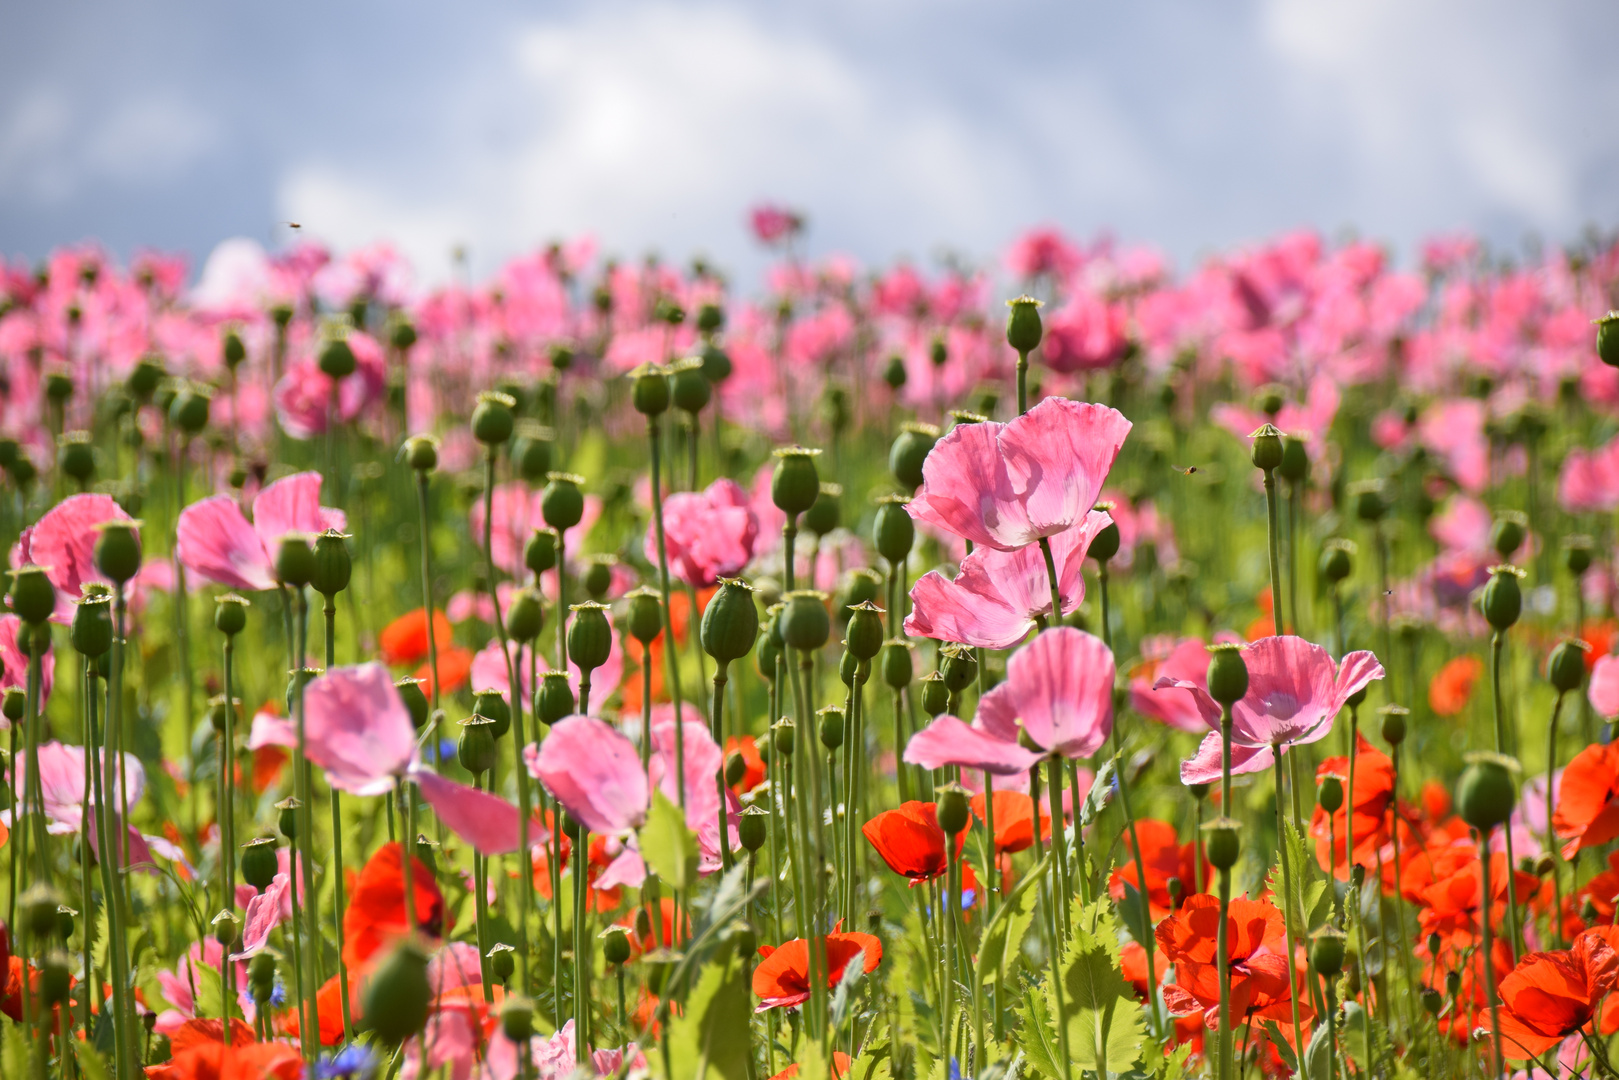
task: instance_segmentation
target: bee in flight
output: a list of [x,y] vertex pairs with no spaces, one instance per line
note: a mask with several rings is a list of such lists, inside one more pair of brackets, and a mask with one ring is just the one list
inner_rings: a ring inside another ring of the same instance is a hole
[[1199,467],[1195,466],[1181,466],[1172,464],[1171,467],[1181,474],[1189,476],[1195,474],[1199,471]]

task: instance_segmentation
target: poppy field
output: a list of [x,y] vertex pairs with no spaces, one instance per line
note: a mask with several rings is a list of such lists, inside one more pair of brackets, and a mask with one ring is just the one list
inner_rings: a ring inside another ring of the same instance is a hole
[[612,260],[579,241],[511,259],[485,280],[421,287],[389,246],[338,253],[307,241],[192,279],[183,259],[62,247],[39,265],[0,261],[0,542],[9,555],[0,639],[0,1077],[95,1080],[666,1078],[670,1080],[1175,1080],[1182,1077],[1614,1077],[1619,1029],[1619,593],[1619,244],[1600,236],[1528,257],[1447,235],[1400,261],[1375,243],[1292,232],[1176,270],[1154,250],[1031,229],[991,264],[869,267],[804,253],[799,216],[765,206],[750,219],[772,267],[746,290],[711,265]]

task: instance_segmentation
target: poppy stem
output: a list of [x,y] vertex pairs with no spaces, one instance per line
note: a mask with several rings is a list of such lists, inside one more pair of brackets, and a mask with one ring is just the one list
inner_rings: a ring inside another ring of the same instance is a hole
[[[1051,879],[1048,875],[1042,875],[1039,885],[1041,905],[1044,911],[1041,927],[1044,934],[1052,993],[1056,1004],[1056,1024],[1061,1062],[1062,1080],[1072,1080],[1072,1067],[1066,1018],[1065,994],[1062,981],[1059,924],[1056,908],[1059,901],[1054,900]],[[1044,859],[1039,819],[1040,791],[1040,771],[1037,763],[1030,768],[1030,794],[1033,811],[1033,831],[1036,866]],[[1058,835],[1061,816],[1053,818],[1053,863],[1058,862],[1055,839]]]
[[[658,559],[659,582],[664,618],[664,654],[667,670],[668,682],[676,722],[674,726],[678,804],[683,812],[686,802],[684,767],[684,719],[677,650],[672,624],[668,562],[663,513],[663,501],[660,483],[660,436],[657,415],[648,415],[650,457],[649,474]],[[791,535],[788,535],[788,591],[792,590],[791,563]],[[697,615],[694,605],[688,617],[690,624],[695,625]],[[563,569],[559,554],[559,580]],[[790,516],[788,524],[789,528],[795,523]]]
[[[1038,540],[1045,563],[1051,597],[1052,613],[1048,627],[1056,627],[1062,625],[1062,613],[1060,587],[1052,549],[1048,537],[1042,537]],[[1104,621],[1104,634],[1108,633]]]
[[1232,708],[1230,704],[1222,704],[1221,709],[1222,769],[1220,815],[1229,815],[1231,806],[1231,744],[1233,724]]
[[[345,948],[344,913],[346,906],[344,893],[343,834],[341,794],[334,786],[329,790],[335,873],[333,881],[334,893],[333,920],[338,951],[339,993],[344,1029],[345,1044],[353,1042],[355,1036],[350,998]],[[336,609],[335,594],[323,598],[325,671],[330,672],[335,666],[335,629]],[[230,704],[227,696],[227,725],[229,722]]]
[[127,610],[123,585],[114,582],[114,632],[108,688],[107,722],[102,743],[101,773],[102,781],[98,810],[98,830],[102,838],[100,857],[109,927],[109,949],[113,982],[115,1054],[119,1078],[132,1075],[135,1046],[134,1015],[131,1006],[128,974],[126,883],[122,875],[122,848],[115,837],[124,831],[120,817],[109,808],[114,794],[115,768],[120,793],[126,789],[122,758],[123,667]]
[[1559,690],[1548,726],[1548,741],[1545,794],[1546,849],[1552,861],[1551,877],[1554,885],[1554,905],[1551,920],[1551,935],[1558,948],[1563,948],[1563,938],[1561,925],[1562,895],[1560,872],[1560,855],[1552,822],[1553,804],[1552,778],[1556,771],[1557,755],[1556,750],[1558,725],[1566,692]]
[[[431,707],[436,711],[440,708],[440,686],[438,653],[434,623],[434,610],[431,571],[431,552],[429,506],[429,474],[424,470],[417,470],[416,480],[419,526],[423,603],[425,610],[429,658]],[[437,760],[437,739],[435,739],[435,763]]]
[[573,917],[574,985],[573,1004],[577,1060],[582,1065],[589,1061],[590,1049],[589,1026],[589,1010],[590,1004],[589,981],[590,973],[589,938],[586,922],[586,909],[588,905],[588,857],[589,835],[584,825],[580,822],[573,849],[574,905]]
[[721,761],[715,778],[718,796],[718,833],[723,869],[728,872],[735,864],[729,841],[727,825],[727,810],[726,759],[723,750],[725,743],[723,709],[728,676],[729,661],[718,661],[713,680],[713,693],[711,701],[712,717],[712,736],[716,745],[721,748]]
[[1274,469],[1263,469],[1263,480],[1267,509],[1268,552],[1274,627],[1276,636],[1284,635],[1284,599],[1282,591],[1279,556],[1279,530],[1277,498]]
[[[94,977],[93,952],[95,920],[92,898],[90,845],[86,835],[80,845],[81,907],[83,912],[82,957],[85,971],[83,1029],[84,1038],[87,1043],[93,1038],[91,1026],[91,1010],[92,988],[100,984]],[[94,660],[86,656],[82,665],[80,686],[82,737],[84,752],[84,789],[81,805],[81,819],[85,830],[92,828],[91,804],[96,758],[94,723],[95,689]],[[228,860],[230,848],[222,846],[223,857]]]
[[[305,873],[312,876],[314,867],[311,775],[307,749],[305,697],[303,671],[307,645],[307,596],[302,585],[293,588],[297,604],[295,629],[296,647],[293,679],[297,750],[295,766],[295,784],[300,788],[296,842]],[[318,914],[318,901],[312,887],[307,889],[304,899],[304,929],[308,971],[304,989],[308,1019],[302,1042],[311,1062],[315,1060],[321,1041],[320,1036],[318,994],[320,981]]]
[[[1481,907],[1482,916],[1480,920],[1483,939],[1483,954],[1481,961],[1486,977],[1487,1000],[1491,1016],[1491,1029],[1495,1058],[1491,1074],[1498,1077],[1504,1075],[1504,1060],[1500,1027],[1500,1013],[1493,956],[1493,936],[1490,913],[1492,891],[1490,877],[1491,854],[1489,849],[1490,829],[1480,832],[1478,846],[1481,869],[1482,898]],[[1509,864],[1508,870],[1509,876],[1513,870]]]
[[1297,580],[1298,540],[1297,534],[1300,515],[1300,493],[1303,486],[1301,482],[1289,482],[1287,488],[1288,513],[1287,542],[1288,549],[1287,566],[1288,598],[1288,609],[1294,633],[1301,634],[1298,610],[1298,584]]
[[[1218,1042],[1218,1080],[1230,1080],[1232,1067],[1232,1038],[1230,1003],[1230,976],[1228,946],[1228,914],[1230,899],[1230,868],[1220,868],[1218,872],[1219,878],[1219,920],[1217,930],[1217,952],[1220,996]],[[1295,1054],[1300,1054],[1299,1045],[1295,1040]]]
[[[1061,943],[1066,943],[1070,930],[1066,909],[1072,893],[1072,886],[1066,848],[1066,822],[1062,806],[1063,773],[1060,761],[1054,754],[1048,758],[1048,797],[1053,825],[1054,877],[1059,904],[1057,918]],[[1081,865],[1078,869],[1082,899],[1089,903],[1086,876]],[[1078,831],[1076,826],[1075,836],[1077,841]]]
[[[1501,658],[1504,645],[1504,631],[1494,630],[1491,636],[1491,653],[1490,668],[1492,688],[1492,704],[1497,754],[1508,755],[1506,725],[1504,715],[1500,676]],[[1507,935],[1513,963],[1517,963],[1521,948],[1516,897],[1515,872],[1512,831],[1510,825],[1504,831],[1507,866],[1506,870],[1508,899],[1507,916]]]
[[1018,411],[1020,416],[1027,412],[1027,394],[1026,385],[1028,366],[1028,352],[1019,350],[1016,366],[1016,376]]
[[1283,746],[1278,744],[1273,747],[1276,792],[1277,792],[1276,808],[1278,836],[1278,854],[1283,876],[1283,896],[1281,897],[1285,928],[1290,988],[1291,1016],[1295,1047],[1303,1047],[1297,990],[1293,974],[1296,952],[1293,917],[1293,894],[1291,866],[1288,857],[1288,838],[1280,794],[1283,786]]

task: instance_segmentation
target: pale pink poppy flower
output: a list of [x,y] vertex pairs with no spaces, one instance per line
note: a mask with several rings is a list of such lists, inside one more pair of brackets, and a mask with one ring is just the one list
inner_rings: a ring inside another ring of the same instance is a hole
[[[521,814],[519,808],[491,792],[485,792],[443,777],[420,765],[411,769],[410,777],[443,823],[482,854],[497,855],[515,852],[521,848]],[[548,842],[550,833],[538,817],[531,819],[529,837],[531,849]]]
[[1056,228],[1047,226],[1030,229],[1016,239],[1005,254],[1005,263],[1009,272],[1018,279],[1026,280],[1045,275],[1065,279],[1079,269],[1087,258],[1081,248],[1072,242]]
[[1274,421],[1258,410],[1229,403],[1217,404],[1210,409],[1210,416],[1213,421],[1246,443],[1254,431],[1269,421],[1285,434],[1318,444],[1328,434],[1341,402],[1341,394],[1335,380],[1325,375],[1317,375],[1310,383],[1303,404],[1293,400],[1285,401]]
[[[760,525],[749,505],[748,494],[733,480],[722,477],[700,492],[679,492],[665,497],[663,504],[665,548],[670,572],[696,589],[714,584],[718,579],[735,575],[751,560]],[[659,562],[655,529],[648,528],[643,547],[648,561],[655,566]]]
[[[41,796],[48,832],[54,835],[78,834],[84,829],[83,806],[85,795],[85,753],[83,747],[51,741],[38,746]],[[120,810],[125,805],[121,785],[128,781],[128,806],[136,806],[144,794],[145,774],[139,759],[125,752],[121,771],[115,764],[112,794],[114,808]],[[16,764],[16,790],[20,793],[27,790],[28,757],[19,752]],[[90,806],[96,805],[92,786]],[[9,811],[3,815],[9,821]]]
[[[514,578],[522,579],[530,575],[523,561],[524,550],[535,529],[546,527],[542,511],[542,490],[531,489],[524,483],[514,481],[496,485],[491,498],[493,524],[490,531],[490,544],[496,566]],[[601,515],[602,503],[599,496],[586,493],[581,521],[565,536],[568,556],[572,564],[583,549],[582,542]],[[484,502],[481,498],[474,501],[469,511],[470,534],[481,550],[485,527]]]
[[1596,660],[1591,671],[1587,693],[1589,701],[1598,714],[1608,718],[1619,717],[1619,656],[1603,655]]
[[[720,795],[715,780],[723,765],[724,755],[693,707],[687,705],[682,708],[685,824],[699,837],[700,871],[716,869],[720,865],[719,826]],[[680,805],[681,801],[675,769],[676,757],[674,708],[666,703],[654,707],[652,733],[654,751],[649,761],[648,772],[651,783],[673,804]],[[741,809],[727,788],[727,839],[734,839],[734,814]]]
[[635,745],[611,725],[594,717],[575,715],[556,722],[542,743],[523,748],[524,759],[530,774],[540,780],[569,813],[593,832],[612,834],[638,828],[644,822],[649,803],[649,788]]
[[[173,1007],[158,1013],[154,1026],[154,1032],[165,1034],[178,1030],[186,1021],[197,1017],[196,1002],[192,987],[200,982],[197,974],[199,970],[217,978],[225,949],[214,937],[210,936],[190,945],[172,970],[159,970],[155,975],[164,999]],[[237,985],[244,989],[238,992],[245,997],[246,971],[237,965]]]
[[1608,513],[1619,507],[1619,436],[1590,452],[1578,448],[1571,450],[1565,459],[1558,480],[1558,500],[1564,509],[1572,513],[1600,512]]
[[[1037,545],[1027,545],[1010,552],[982,546],[965,557],[953,581],[936,570],[921,576],[910,591],[912,610],[903,623],[907,635],[997,649],[1008,649],[1024,639],[1036,626],[1036,617],[1050,617],[1052,603],[1049,579],[1042,551]],[[1050,542],[1057,573],[1063,616],[1074,612],[1084,601],[1083,562],[1091,540],[1112,521],[1106,512],[1092,510],[1076,528],[1054,535]]]
[[1008,551],[1075,527],[1093,506],[1132,424],[1111,407],[1050,397],[1011,422],[957,425],[935,445],[924,463],[924,486],[906,507],[914,519],[941,527],[977,545]]
[[382,664],[374,663],[335,668],[312,680],[304,690],[305,742],[307,758],[324,770],[328,783],[337,790],[360,796],[383,794],[393,789],[397,776],[403,773],[416,755],[415,733],[409,712],[395,687],[392,676]]
[[[271,932],[285,919],[290,917],[290,876],[279,872],[264,890],[247,899],[244,909],[244,929],[239,952],[232,954],[232,959],[245,959],[262,950],[268,943]],[[251,892],[251,886],[239,886],[238,891],[244,888]]]
[[265,487],[253,502],[254,522],[249,523],[232,497],[224,495],[209,496],[186,507],[178,517],[176,550],[183,567],[204,579],[229,588],[256,591],[276,588],[274,562],[281,538],[290,533],[315,535],[329,528],[345,529],[347,519],[341,511],[319,506],[322,477],[317,471],[289,475]]
[[347,341],[356,359],[356,368],[350,376],[337,381],[335,403],[333,399],[333,380],[320,370],[316,361],[309,359],[290,364],[273,391],[276,413],[283,429],[292,439],[305,440],[324,434],[331,422],[350,424],[371,404],[381,398],[386,388],[386,364],[381,345],[367,334],[357,331],[349,334]]
[[749,225],[756,239],[767,245],[774,245],[789,240],[804,227],[803,217],[796,212],[773,204],[760,204],[749,212]]
[[[1191,691],[1172,686],[1157,688],[1155,684],[1167,679],[1175,683],[1190,682],[1206,689],[1206,675],[1209,659],[1206,642],[1198,638],[1183,638],[1161,657],[1152,676],[1132,678],[1130,685],[1131,707],[1139,714],[1179,730],[1202,733],[1208,729],[1196,699]],[[1216,642],[1226,641],[1239,642],[1240,638],[1228,631],[1216,635]]]
[[1418,439],[1430,451],[1443,458],[1450,474],[1463,489],[1476,494],[1483,491],[1489,480],[1490,445],[1485,431],[1486,409],[1484,403],[1475,399],[1451,399],[1437,402],[1424,412],[1418,426]]
[[1124,357],[1129,349],[1129,312],[1123,303],[1112,303],[1087,291],[1076,293],[1047,319],[1041,351],[1045,365],[1054,371],[1066,374],[1108,369]]
[[82,493],[64,499],[39,519],[36,524],[22,533],[13,556],[13,565],[38,564],[56,589],[56,608],[51,621],[69,625],[81,594],[81,584],[92,581],[111,583],[95,569],[93,552],[99,533],[97,526],[112,520],[128,521],[130,517],[109,495]]
[[[1113,654],[1099,638],[1071,627],[1058,627],[1042,633],[1008,660],[1006,679],[980,699],[975,719],[970,726],[951,716],[942,716],[910,738],[903,760],[930,769],[950,764],[1006,775],[1029,770],[1050,752],[1075,759],[1095,753],[1113,730],[1112,698],[1115,669]],[[1020,743],[1020,732],[1041,749],[1029,750]]]
[[[13,614],[0,615],[0,689],[15,687],[26,690],[29,660],[18,644],[18,636],[22,626],[21,618]],[[40,709],[44,709],[49,700],[54,680],[55,650],[45,652],[41,659]],[[0,730],[10,730],[10,721],[0,715]]]
[[[1270,747],[1316,742],[1330,733],[1334,719],[1351,695],[1385,674],[1372,652],[1362,650],[1349,653],[1336,666],[1327,650],[1293,634],[1263,638],[1244,648],[1243,655],[1249,674],[1249,691],[1232,707],[1232,772],[1258,772],[1275,760],[1256,752]],[[1184,783],[1211,783],[1220,778],[1220,709],[1203,686],[1192,680],[1161,677],[1156,684],[1158,688],[1173,687],[1190,691],[1210,732],[1195,756],[1182,764],[1182,778]],[[1238,747],[1249,751],[1239,756]]]
[[476,1023],[471,1010],[464,1002],[435,1002],[423,1032],[407,1041],[401,1054],[400,1080],[420,1080],[423,1054],[422,1046],[425,1039],[427,1074],[432,1077],[445,1077],[449,1080],[472,1080],[474,1069],[479,1069],[477,1054],[479,1043]]

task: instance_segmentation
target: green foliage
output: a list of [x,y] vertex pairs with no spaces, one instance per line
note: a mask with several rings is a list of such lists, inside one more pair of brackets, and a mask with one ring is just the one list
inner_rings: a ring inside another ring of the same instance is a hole
[[723,1080],[748,1080],[750,1040],[741,1036],[750,1023],[751,1004],[743,960],[727,945],[722,945],[711,957],[685,1003],[682,1014],[670,1020],[670,1073],[667,1080],[705,1080],[708,1076]]
[[1122,973],[1119,957],[1119,928],[1114,915],[1103,899],[1084,905],[1076,904],[1072,922],[1073,932],[1061,966],[1071,1060],[1075,1067],[1103,1074],[1123,1071],[1139,1058],[1143,1040],[1143,1009]]
[[1325,924],[1331,910],[1332,892],[1325,875],[1320,869],[1303,835],[1290,820],[1284,817],[1285,840],[1292,891],[1286,889],[1279,854],[1266,879],[1266,884],[1277,898],[1285,898],[1284,913],[1292,927],[1296,939],[1303,940],[1314,930]]
[[104,1054],[99,1047],[93,1047],[76,1039],[72,1044],[75,1049],[75,1055],[84,1080],[108,1080],[109,1073]]
[[681,811],[660,792],[654,792],[652,804],[645,824],[640,831],[640,851],[649,869],[667,885],[678,891],[689,889],[697,880],[697,841],[686,825]]
[[1038,899],[1037,883],[1045,872],[1050,859],[1050,854],[1029,870],[1007,896],[984,930],[979,946],[976,973],[980,986],[986,981],[990,972],[994,972],[997,980],[1006,986],[1009,961],[1017,957],[1024,937],[1032,922]]

